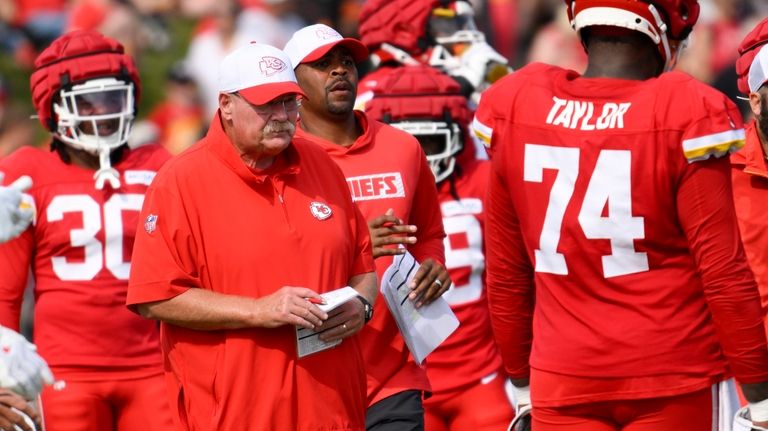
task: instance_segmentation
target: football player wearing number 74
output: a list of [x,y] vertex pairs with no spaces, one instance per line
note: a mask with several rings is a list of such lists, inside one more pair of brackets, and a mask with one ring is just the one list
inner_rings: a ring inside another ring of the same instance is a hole
[[0,162],[6,185],[26,173],[34,182],[21,203],[34,222],[17,238],[0,245],[0,325],[18,331],[22,297],[31,270],[35,285],[35,343],[40,354],[47,362],[59,382],[41,391],[44,428],[54,430],[96,429],[101,430],[167,430],[173,426],[165,392],[159,334],[156,324],[130,312],[125,305],[132,247],[144,194],[156,171],[170,157],[158,144],[129,149],[127,142],[140,91],[138,74],[133,62],[119,43],[89,30],[62,35],[38,56],[31,79],[32,98],[41,122],[52,134],[51,152],[25,146]]
[[490,145],[492,164],[486,221],[488,293],[493,330],[506,368],[519,390],[530,388],[533,430],[561,430],[708,431],[733,420],[733,403],[726,405],[733,377],[740,383],[756,426],[768,425],[768,354],[757,287],[745,257],[733,206],[728,154],[744,145],[744,132],[737,108],[724,95],[681,72],[670,71],[699,14],[698,0],[565,0],[572,25],[579,33],[589,57],[585,75],[543,64],[531,64],[502,79],[484,93],[474,122],[475,133]]

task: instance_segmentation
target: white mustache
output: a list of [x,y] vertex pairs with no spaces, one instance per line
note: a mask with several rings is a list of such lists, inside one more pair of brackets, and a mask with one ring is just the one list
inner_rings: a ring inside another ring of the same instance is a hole
[[295,131],[295,125],[289,121],[274,121],[274,120],[267,123],[262,131],[264,135],[269,135],[276,134],[285,131],[292,135],[293,135]]

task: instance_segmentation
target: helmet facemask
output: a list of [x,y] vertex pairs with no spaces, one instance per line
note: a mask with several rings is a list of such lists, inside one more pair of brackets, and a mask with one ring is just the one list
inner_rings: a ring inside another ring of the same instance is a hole
[[390,123],[390,125],[407,132],[417,138],[421,144],[437,184],[446,179],[455,171],[455,156],[462,150],[463,146],[461,130],[458,124],[451,122],[409,120]]
[[94,79],[60,90],[58,100],[52,105],[57,122],[54,136],[67,145],[99,157],[100,168],[94,175],[97,189],[102,189],[106,180],[114,190],[120,186],[118,171],[111,167],[110,153],[127,143],[135,111],[133,83],[122,81],[112,77]]
[[477,29],[474,19],[474,11],[469,3],[465,1],[457,1],[452,3],[452,8],[434,8],[428,23],[429,34],[436,44],[432,49],[428,60],[431,66],[443,68],[453,66],[453,62],[458,63],[457,59],[471,45],[486,42],[485,35]]

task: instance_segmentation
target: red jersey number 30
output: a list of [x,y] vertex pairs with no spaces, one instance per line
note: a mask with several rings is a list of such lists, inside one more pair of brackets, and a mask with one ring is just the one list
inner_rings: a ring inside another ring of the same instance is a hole
[[[84,260],[71,263],[65,256],[56,256],[52,258],[53,271],[61,280],[72,281],[84,281],[91,280],[105,267],[116,279],[125,280],[129,279],[130,264],[124,255],[123,243],[124,233],[122,211],[140,211],[144,198],[143,194],[115,194],[104,203],[103,208],[90,196],[84,195],[61,195],[53,198],[47,208],[46,213],[49,222],[62,221],[66,213],[80,213],[82,217],[82,228],[70,230],[70,248],[83,248]],[[96,236],[104,228],[103,243]]]

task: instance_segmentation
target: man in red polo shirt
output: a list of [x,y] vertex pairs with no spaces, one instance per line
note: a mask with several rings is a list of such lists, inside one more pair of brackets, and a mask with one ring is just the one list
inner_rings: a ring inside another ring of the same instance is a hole
[[[761,22],[745,37],[739,48],[740,57],[737,62],[738,82],[739,90],[748,97],[749,105],[756,118],[745,126],[745,145],[741,150],[731,156],[731,160],[734,200],[742,239],[749,262],[758,284],[764,310],[768,304],[768,248],[765,243],[768,238],[768,220],[765,216],[768,206],[766,190],[768,190],[768,164],[765,159],[768,152],[768,88],[765,84],[768,77],[768,18]],[[768,318],[765,323],[768,333]]]
[[[343,172],[354,200],[369,223],[377,272],[380,278],[392,260],[392,255],[404,253],[404,249],[391,246],[404,245],[421,265],[415,276],[410,296],[417,307],[430,302],[444,293],[452,284],[444,265],[443,226],[434,178],[418,141],[409,134],[369,118],[362,112],[353,110],[357,85],[357,62],[367,58],[367,49],[356,39],[344,39],[337,31],[318,23],[295,32],[285,49],[296,71],[297,79],[308,99],[303,105],[297,135],[311,140],[328,152]],[[368,377],[368,410],[365,424],[368,430],[414,430],[424,428],[422,393],[431,390],[425,371],[414,362],[399,332],[395,321],[386,307],[380,307],[361,339]]]
[[[375,276],[367,225],[350,198],[342,173],[320,147],[293,135],[301,92],[288,59],[277,47],[253,43],[235,50],[220,64],[219,107],[206,138],[170,162],[157,177],[148,191],[142,213],[143,224],[137,235],[127,303],[144,316],[160,320],[169,389],[178,430],[363,430],[365,409],[365,371],[357,334],[364,325],[366,309],[376,298]],[[342,341],[337,347],[299,358],[297,352],[297,326],[323,332],[324,341]],[[314,304],[322,293],[349,285],[363,296],[327,314]]]

